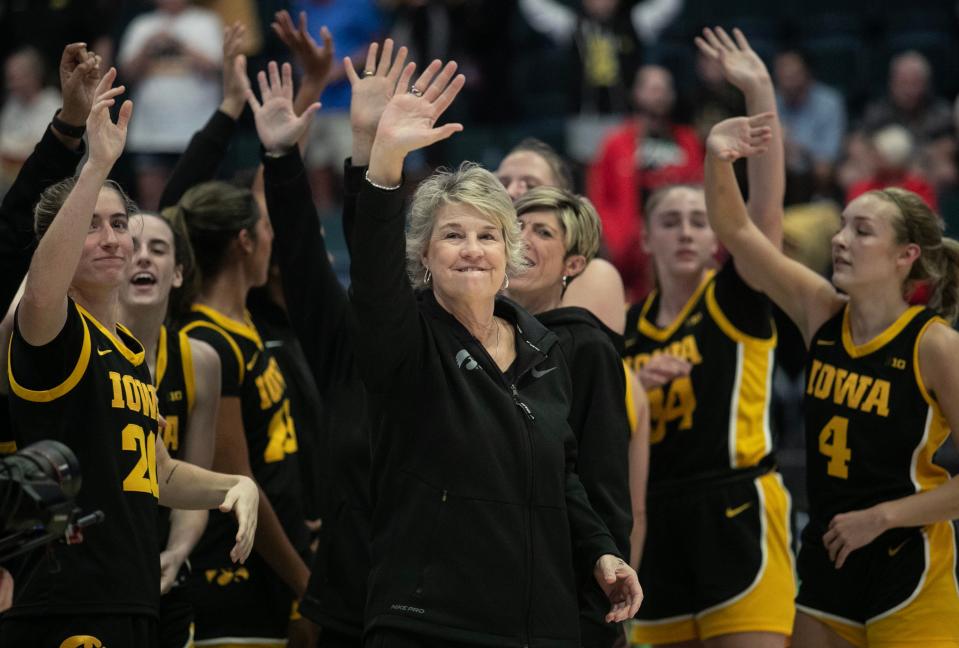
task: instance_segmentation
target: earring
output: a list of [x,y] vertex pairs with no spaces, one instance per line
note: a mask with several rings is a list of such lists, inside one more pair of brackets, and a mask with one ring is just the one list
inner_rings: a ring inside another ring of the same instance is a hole
[[562,286],[564,290],[566,289],[568,282],[568,276],[564,275],[562,277]]
[[502,289],[503,290],[504,290],[508,289],[509,285],[509,278],[507,274],[504,278],[504,285]]
[[431,281],[432,275],[430,269],[427,267],[424,274],[423,281],[425,285],[429,285]]

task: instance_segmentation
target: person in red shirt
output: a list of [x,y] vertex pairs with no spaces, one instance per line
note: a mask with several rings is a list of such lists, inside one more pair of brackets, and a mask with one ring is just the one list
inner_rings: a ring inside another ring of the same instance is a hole
[[635,299],[643,295],[651,288],[652,277],[648,259],[641,249],[642,231],[641,205],[656,188],[679,183],[700,183],[703,177],[703,148],[695,131],[691,126],[674,123],[672,114],[676,99],[671,73],[665,67],[646,65],[638,69],[632,91],[635,113],[619,127],[606,137],[594,162],[588,170],[587,193],[601,216],[606,245],[612,262],[621,272],[629,294]]

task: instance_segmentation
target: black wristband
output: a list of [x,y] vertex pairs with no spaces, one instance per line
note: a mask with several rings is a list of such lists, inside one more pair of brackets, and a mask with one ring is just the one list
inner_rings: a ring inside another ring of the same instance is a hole
[[58,109],[55,114],[52,120],[52,126],[58,131],[65,136],[80,139],[85,132],[85,124],[80,126],[69,125],[58,117],[62,109]]

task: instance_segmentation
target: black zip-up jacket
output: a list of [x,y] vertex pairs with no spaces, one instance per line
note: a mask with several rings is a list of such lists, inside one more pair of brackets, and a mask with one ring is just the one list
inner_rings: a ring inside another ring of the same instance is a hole
[[[326,405],[327,423],[324,427],[323,462],[316,472],[321,473],[327,487],[319,547],[311,568],[311,577],[299,611],[323,627],[361,639],[367,576],[369,572],[370,480],[370,431],[366,393],[354,357],[355,336],[352,311],[347,293],[339,282],[330,263],[302,160],[297,150],[278,158],[264,157],[266,200],[274,228],[274,257],[279,263],[290,322],[299,338],[316,383]],[[345,186],[343,228],[350,238],[356,200],[365,167],[353,167],[347,159],[344,171]]]
[[372,566],[366,612],[366,631],[393,627],[426,636],[493,646],[580,646],[575,571],[588,575],[599,556],[619,553],[602,520],[592,509],[574,468],[577,444],[568,423],[571,383],[557,337],[519,306],[498,298],[495,313],[515,326],[517,355],[509,383],[479,342],[425,290],[415,296],[406,275],[402,192],[378,190],[365,182],[359,194],[353,236],[352,301],[357,321],[357,359],[369,391],[373,421],[373,483]]
[[[578,444],[577,471],[593,507],[609,529],[622,555],[629,555],[629,538],[632,525],[631,503],[628,480],[628,450],[630,431],[625,402],[625,372],[620,355],[612,341],[617,336],[585,308],[565,307],[538,314],[537,319],[557,335],[570,369],[572,384],[572,401],[569,421]],[[580,583],[579,592],[582,645],[587,648],[608,648],[624,633],[619,625],[606,623],[604,618],[611,605],[594,579],[587,575]]]

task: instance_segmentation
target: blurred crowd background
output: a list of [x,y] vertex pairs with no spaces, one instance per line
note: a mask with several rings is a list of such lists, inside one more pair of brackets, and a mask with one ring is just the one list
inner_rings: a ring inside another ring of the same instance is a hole
[[[896,184],[917,192],[940,212],[949,235],[959,237],[959,4],[954,0],[777,0],[247,0],[0,0],[0,53],[4,74],[0,129],[0,194],[7,188],[59,106],[57,67],[64,44],[81,40],[115,66],[136,106],[126,151],[114,174],[146,210],[153,209],[178,155],[221,102],[222,26],[240,19],[247,27],[248,70],[262,70],[269,59],[290,60],[289,52],[269,28],[276,11],[305,12],[317,42],[323,24],[332,31],[338,60],[347,55],[362,67],[368,42],[389,36],[411,48],[411,60],[456,59],[468,82],[447,119],[464,123],[465,131],[428,151],[407,172],[426,175],[433,167],[473,159],[494,170],[511,146],[530,135],[551,144],[571,161],[577,188],[594,201],[604,221],[604,254],[618,266],[634,299],[648,287],[646,275],[635,272],[643,197],[662,184],[702,181],[702,140],[712,123],[745,111],[740,94],[725,82],[719,66],[699,54],[692,41],[705,25],[741,28],[773,74],[785,136],[787,169],[786,248],[790,253],[823,273],[829,273],[829,240],[844,202],[872,188]],[[318,208],[343,277],[348,264],[338,223],[341,168],[350,149],[349,84],[338,64],[323,95],[306,156]],[[801,474],[803,436],[798,428],[802,367],[785,360],[777,382],[782,469],[794,487]],[[229,179],[257,166],[260,154],[250,112],[246,113],[222,174]]]

